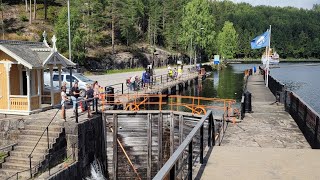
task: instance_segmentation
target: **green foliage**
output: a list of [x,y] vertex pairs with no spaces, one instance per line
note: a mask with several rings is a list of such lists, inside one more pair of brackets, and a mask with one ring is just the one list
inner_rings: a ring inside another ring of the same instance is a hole
[[226,21],[224,24],[224,25],[221,32],[220,31],[217,38],[218,52],[222,57],[223,57],[227,59],[233,58],[238,48],[238,35],[236,31],[233,26],[233,23]]
[[[320,5],[314,5],[313,9],[309,10],[288,7],[252,6],[246,3],[240,3],[236,4],[230,1],[186,0],[72,0],[71,4],[71,15],[72,53],[75,61],[83,64],[88,49],[93,49],[97,46],[111,45],[111,27],[112,17],[114,18],[115,44],[125,44],[129,46],[142,41],[152,45],[163,46],[171,50],[184,51],[197,47],[197,51],[201,50],[203,56],[210,56],[218,53],[227,58],[260,58],[263,50],[252,50],[249,43],[253,38],[262,33],[272,24],[272,31],[271,46],[279,53],[281,58],[320,58]],[[58,48],[63,54],[68,54],[68,42],[67,13],[66,8],[50,5],[48,11],[49,22],[54,21],[56,34],[58,38]],[[194,46],[190,46],[192,40]]]
[[20,15],[19,19],[21,20],[19,21],[26,22],[30,20],[25,16],[27,15]]
[[215,39],[215,28],[214,30],[215,19],[211,12],[210,7],[209,1],[205,0],[193,0],[185,6],[182,22],[182,30],[181,28],[182,33],[179,40],[182,44],[182,46],[187,47],[192,39],[195,44],[205,50],[209,55],[213,54],[214,45]]
[[[81,23],[81,17],[79,16],[80,12],[77,8],[71,8],[70,11],[71,15],[70,16],[70,26],[72,37],[72,45],[71,43],[72,51],[72,60],[81,64],[83,63],[83,54],[85,54],[84,48],[82,48],[84,44],[84,39],[81,37],[84,35],[83,31],[79,28]],[[64,52],[68,52],[69,48],[68,39],[68,35],[67,8],[63,8],[60,12],[55,25],[55,31],[58,39],[57,44],[59,51]]]

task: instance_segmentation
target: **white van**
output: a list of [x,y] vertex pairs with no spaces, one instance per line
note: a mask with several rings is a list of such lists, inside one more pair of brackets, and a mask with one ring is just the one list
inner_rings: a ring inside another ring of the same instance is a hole
[[[80,91],[80,96],[84,97],[85,96],[86,88],[87,84],[91,85],[95,82],[90,79],[86,77],[82,74],[78,73],[72,73],[72,82],[78,82],[78,86]],[[61,82],[67,82],[67,93],[69,93],[70,87],[70,73],[62,72],[61,75]],[[55,87],[59,87],[59,73],[55,72],[53,72],[53,86]],[[44,84],[50,86],[50,74],[49,72],[45,72],[44,75]]]

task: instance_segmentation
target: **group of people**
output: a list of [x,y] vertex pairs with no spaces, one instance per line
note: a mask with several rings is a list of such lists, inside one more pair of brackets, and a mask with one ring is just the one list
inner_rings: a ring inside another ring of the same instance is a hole
[[168,67],[168,76],[173,80],[179,79],[182,75],[183,71],[183,67],[182,66],[177,69],[177,68],[172,69],[169,65]]
[[[76,104],[80,96],[80,91],[78,86],[78,82],[74,82],[73,86],[72,87],[69,92],[70,98],[68,97],[66,92],[67,88],[67,83],[65,82],[64,81],[61,87],[61,115],[62,119],[66,119],[65,113],[66,109],[67,101],[71,100],[72,101],[73,109],[73,113],[75,116],[76,108]],[[91,99],[95,97],[99,97],[99,92],[100,86],[96,80],[92,85],[88,84],[86,88],[84,99]],[[90,101],[84,101],[84,103],[82,103],[82,106],[84,110],[88,110],[88,107],[92,101],[93,100],[88,100]]]
[[147,69],[142,73],[141,79],[137,76],[132,76],[129,80],[129,87],[131,91],[135,91],[139,89],[140,88],[146,88],[150,89],[151,75],[150,71],[151,70]]

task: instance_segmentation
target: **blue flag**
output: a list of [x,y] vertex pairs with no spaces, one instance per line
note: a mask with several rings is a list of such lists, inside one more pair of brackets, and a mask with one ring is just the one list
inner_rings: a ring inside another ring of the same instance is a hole
[[269,45],[270,35],[270,34],[268,29],[266,32],[258,36],[251,41],[251,48],[253,49],[257,49],[268,46]]

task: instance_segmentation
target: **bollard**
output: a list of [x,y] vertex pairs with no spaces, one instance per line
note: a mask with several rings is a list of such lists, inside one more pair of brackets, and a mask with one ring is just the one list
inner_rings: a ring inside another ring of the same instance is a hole
[[78,102],[76,101],[75,114],[75,118],[77,124],[78,122]]
[[247,113],[251,113],[252,112],[251,97],[251,93],[248,91],[247,90],[244,94],[245,98],[244,101],[245,99],[245,112]]

